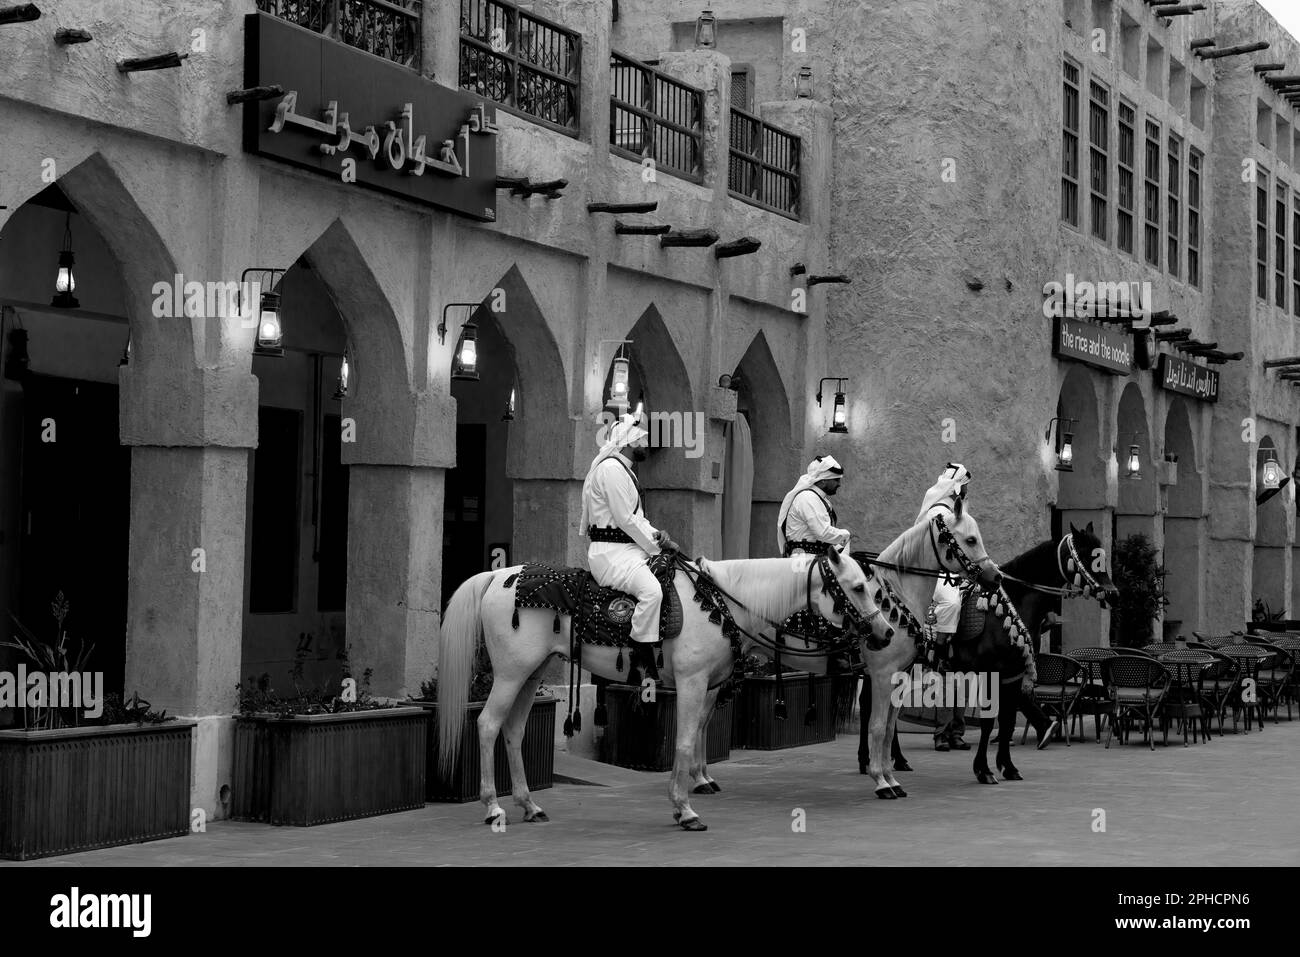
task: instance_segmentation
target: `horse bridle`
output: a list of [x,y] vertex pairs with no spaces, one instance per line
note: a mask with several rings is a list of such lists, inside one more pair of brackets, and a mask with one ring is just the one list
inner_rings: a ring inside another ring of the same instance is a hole
[[[821,576],[823,590],[831,599],[833,612],[841,617],[841,629],[846,621],[856,630],[865,633],[869,631],[871,622],[884,614],[880,606],[869,615],[863,615],[848,597],[842,585],[833,573],[828,555],[824,554],[817,557],[815,563],[810,563],[807,574],[806,607],[810,614],[815,612],[812,601],[812,572],[815,564]],[[864,569],[865,574],[871,575]]]
[[[1058,562],[1058,569],[1065,584],[1065,591],[1077,590],[1085,594],[1089,591],[1101,595],[1105,594],[1105,589],[1091,574],[1088,568],[1079,558],[1073,539],[1073,531],[1063,537],[1056,549],[1056,555]],[[1073,563],[1075,569],[1088,588],[1082,588],[1073,584],[1073,574],[1066,571],[1067,565],[1062,553],[1063,549],[1068,552],[1069,558]]]
[[[936,514],[928,524],[929,540],[942,577],[949,585],[956,584],[956,574],[947,567],[939,551],[939,544],[943,544],[948,558],[957,562],[968,581],[977,584],[981,571],[979,565],[968,556],[940,515]],[[936,526],[938,531],[936,540]]]

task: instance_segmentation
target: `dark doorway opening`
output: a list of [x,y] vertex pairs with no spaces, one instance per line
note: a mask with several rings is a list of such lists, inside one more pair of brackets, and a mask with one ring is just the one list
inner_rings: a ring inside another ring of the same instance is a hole
[[488,568],[484,535],[485,526],[486,454],[487,427],[482,424],[458,424],[456,437],[457,465],[446,473],[444,503],[444,526],[442,595],[444,606],[459,585],[473,575]]

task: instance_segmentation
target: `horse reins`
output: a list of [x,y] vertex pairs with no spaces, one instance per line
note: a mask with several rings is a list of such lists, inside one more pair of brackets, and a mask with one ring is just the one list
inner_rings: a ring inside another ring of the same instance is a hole
[[[1065,584],[1061,586],[1050,586],[1024,580],[1003,571],[1004,579],[1038,592],[1064,598],[1086,597],[1089,589],[1095,592],[1105,592],[1104,588],[1088,571],[1078,557],[1072,535],[1065,535],[1054,550],[1061,579]],[[1072,583],[1071,574],[1066,571],[1063,550],[1067,551],[1078,573],[1088,587],[1085,589]]]

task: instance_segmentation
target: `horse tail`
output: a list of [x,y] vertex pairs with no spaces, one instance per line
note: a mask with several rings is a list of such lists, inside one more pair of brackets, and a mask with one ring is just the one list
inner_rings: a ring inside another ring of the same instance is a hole
[[482,635],[481,604],[495,573],[489,571],[477,574],[460,585],[453,595],[442,620],[438,661],[438,700],[439,766],[448,775],[453,771],[460,746],[474,655]]

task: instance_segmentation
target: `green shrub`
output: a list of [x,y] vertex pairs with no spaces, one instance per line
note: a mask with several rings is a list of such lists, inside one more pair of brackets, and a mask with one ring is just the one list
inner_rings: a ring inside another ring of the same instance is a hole
[[1110,628],[1110,642],[1112,646],[1138,648],[1153,642],[1153,625],[1169,602],[1165,594],[1164,579],[1168,572],[1160,565],[1158,553],[1148,537],[1139,533],[1119,541],[1115,546],[1112,558],[1112,579],[1119,592],[1119,599],[1112,604]]

